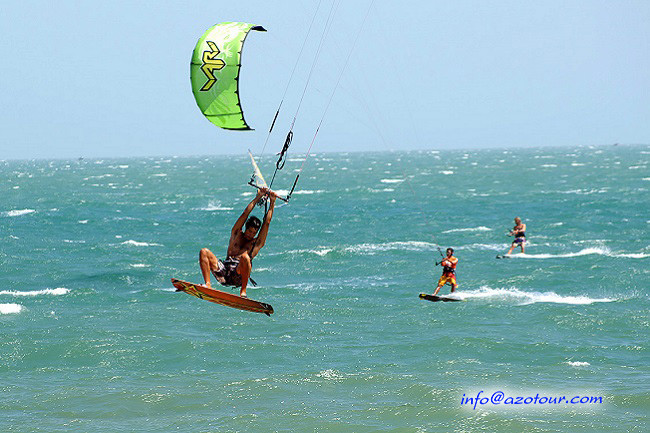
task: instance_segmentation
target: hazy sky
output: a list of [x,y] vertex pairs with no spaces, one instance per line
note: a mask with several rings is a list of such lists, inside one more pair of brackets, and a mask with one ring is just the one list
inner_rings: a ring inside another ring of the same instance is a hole
[[[375,1],[317,140],[314,151],[474,148],[650,142],[650,1]],[[196,155],[259,152],[319,0],[285,1],[65,1],[11,1],[3,3],[0,19],[0,104],[0,159],[102,157],[153,155]],[[222,131],[203,118],[192,97],[188,67],[195,42],[208,27],[221,21],[245,21],[265,26],[268,33],[251,33],[244,48],[240,87],[246,119],[255,132]],[[306,151],[351,45],[371,2],[367,0],[341,0],[294,129],[294,152]],[[332,1],[323,1],[268,150],[279,151],[289,126]]]

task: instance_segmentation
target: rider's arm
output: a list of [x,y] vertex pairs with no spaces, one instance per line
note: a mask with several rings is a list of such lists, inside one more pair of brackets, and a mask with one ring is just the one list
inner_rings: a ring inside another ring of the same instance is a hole
[[248,217],[252,211],[256,203],[257,203],[264,193],[263,189],[258,189],[257,195],[247,206],[244,211],[235,223],[231,231],[231,234],[237,233],[241,230],[245,223]]
[[252,258],[256,256],[259,251],[265,244],[266,239],[268,234],[270,222],[273,215],[274,207],[277,196],[275,192],[271,191],[269,192],[270,199],[270,204],[262,225],[257,239],[255,243],[255,246],[251,254]]

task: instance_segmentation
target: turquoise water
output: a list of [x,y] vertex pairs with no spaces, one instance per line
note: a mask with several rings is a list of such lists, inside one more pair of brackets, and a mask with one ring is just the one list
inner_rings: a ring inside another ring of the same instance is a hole
[[[277,208],[267,244],[255,261],[253,276],[261,286],[249,289],[249,296],[272,304],[276,313],[270,317],[215,305],[172,290],[170,277],[199,282],[198,250],[205,246],[223,257],[231,226],[251,197],[248,157],[145,158],[66,161],[1,161],[0,322],[0,432],[90,432],[140,431],[159,432],[648,432],[650,362],[650,235],[650,146],[594,147],[344,154],[318,154],[310,160],[290,205]],[[433,303],[418,300],[418,292],[431,292],[440,274],[437,246],[456,248],[460,296],[467,302]],[[517,396],[602,396],[602,405],[462,405],[461,400],[482,391]],[[494,255],[506,252],[511,239],[505,235],[517,215],[528,225],[528,254],[498,261]],[[300,160],[290,160],[276,185],[287,186]],[[262,169],[269,177],[271,160],[262,160]]]

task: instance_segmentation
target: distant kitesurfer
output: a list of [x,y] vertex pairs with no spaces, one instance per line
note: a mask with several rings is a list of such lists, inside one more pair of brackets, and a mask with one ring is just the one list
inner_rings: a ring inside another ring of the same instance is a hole
[[[227,258],[223,261],[217,258],[208,248],[200,249],[199,262],[206,287],[211,287],[210,274],[212,273],[220,284],[229,286],[240,287],[240,296],[245,297],[247,284],[250,277],[252,266],[252,260],[264,245],[268,234],[269,226],[272,217],[277,194],[268,188],[259,188],[256,196],[247,206],[232,228],[227,253]],[[264,196],[268,196],[270,203],[263,223],[255,216],[248,217],[256,204]]]
[[514,220],[515,224],[514,228],[510,231],[508,236],[514,236],[515,238],[512,243],[507,255],[511,254],[514,249],[518,246],[522,247],[520,252],[525,253],[526,234],[525,235],[526,228],[526,224],[522,224],[521,218],[517,217]]
[[455,290],[458,286],[456,280],[455,271],[458,260],[457,258],[453,256],[454,248],[447,248],[446,252],[446,256],[441,262],[435,264],[440,264],[443,268],[443,272],[433,295],[436,296],[444,285],[448,283],[451,285],[451,293],[455,292]]

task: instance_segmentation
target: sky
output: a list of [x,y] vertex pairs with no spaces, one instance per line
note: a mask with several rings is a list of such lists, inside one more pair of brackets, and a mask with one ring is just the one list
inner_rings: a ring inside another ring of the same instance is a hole
[[[296,61],[297,66],[267,151],[279,152],[292,120],[296,118],[292,151],[305,153],[322,119],[314,147],[315,152],[590,145],[650,143],[650,2],[646,1],[432,1],[344,0],[335,4],[333,18],[297,116],[296,111],[333,0],[207,2],[203,1],[24,1],[3,2],[0,18],[0,132],[0,159],[212,155],[260,152]],[[247,38],[243,53],[240,89],[246,120],[256,131],[225,131],[205,120],[195,103],[189,81],[189,61],[197,40],[206,29],[221,21],[243,21],[265,26],[267,33],[253,33]],[[313,15],[315,21],[302,55],[298,56]]]

